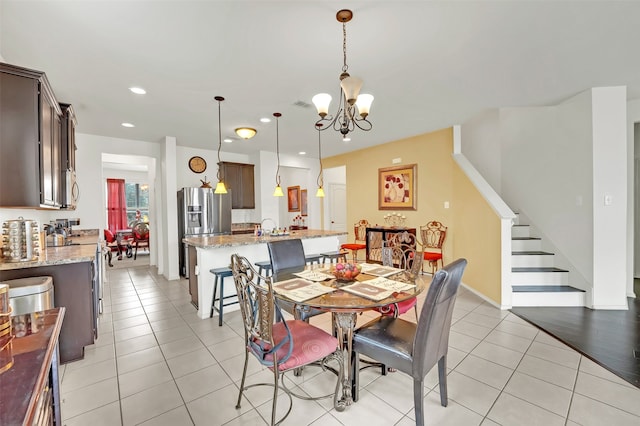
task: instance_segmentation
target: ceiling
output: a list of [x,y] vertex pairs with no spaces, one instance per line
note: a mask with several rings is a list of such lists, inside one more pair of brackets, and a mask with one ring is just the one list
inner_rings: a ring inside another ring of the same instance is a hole
[[[552,105],[592,87],[625,85],[629,99],[640,98],[640,57],[638,53],[640,2],[588,1],[395,1],[341,2],[304,0],[292,1],[124,1],[0,0],[0,54],[6,62],[46,72],[58,100],[75,105],[80,133],[156,142],[173,135],[181,146],[217,149],[218,133],[216,94],[227,98],[222,104],[222,137],[236,137],[232,143],[223,143],[222,151],[246,153],[276,149],[275,122],[264,124],[258,120],[280,111],[279,138],[281,152],[317,156],[318,133],[313,126],[318,117],[310,99],[318,92],[329,92],[334,99],[330,113],[336,109],[342,60],[342,26],[334,16],[339,9],[351,8],[355,16],[347,25],[347,60],[350,74],[364,79],[363,92],[375,95],[369,119],[374,124],[370,132],[355,131],[350,142],[344,142],[335,130],[322,131],[322,155],[326,157],[459,124],[485,110],[498,107]],[[232,129],[244,125],[257,128],[258,134],[249,141],[239,140]],[[133,95],[127,88],[138,85],[148,90],[145,96]],[[122,128],[121,122],[132,122],[135,128]]]

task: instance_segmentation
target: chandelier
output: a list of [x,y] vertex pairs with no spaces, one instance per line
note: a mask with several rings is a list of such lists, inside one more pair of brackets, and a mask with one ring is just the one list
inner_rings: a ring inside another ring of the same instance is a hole
[[336,13],[336,19],[343,24],[343,63],[342,72],[340,75],[340,85],[341,89],[337,113],[334,116],[328,115],[330,103],[332,99],[330,95],[326,93],[321,93],[314,96],[312,100],[320,117],[316,124],[323,124],[326,126],[319,130],[324,130],[331,127],[342,134],[343,138],[346,138],[349,132],[354,131],[356,127],[364,131],[370,131],[373,125],[367,119],[374,97],[369,94],[359,94],[363,82],[361,78],[349,76],[348,69],[346,51],[346,23],[352,19],[353,15],[352,11],[347,9],[342,9]]
[[221,136],[221,102],[224,101],[224,97],[219,96],[215,96],[214,100],[215,99],[218,103],[218,121],[219,139],[219,143],[217,152],[218,160],[218,164],[217,177],[218,181],[215,188],[214,193],[217,194],[227,194],[227,190],[224,181],[220,156],[221,144],[222,141]]

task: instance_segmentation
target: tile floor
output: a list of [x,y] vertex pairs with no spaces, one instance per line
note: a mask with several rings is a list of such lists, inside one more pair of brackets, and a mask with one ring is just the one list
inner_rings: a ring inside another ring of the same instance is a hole
[[[224,314],[225,324],[219,328],[217,318],[200,320],[189,302],[187,280],[169,281],[155,274],[155,268],[141,267],[108,271],[104,289],[104,313],[100,316],[99,337],[95,344],[86,348],[85,359],[62,366],[62,413],[65,426],[136,425],[264,425],[270,417],[270,388],[253,388],[248,392],[240,410],[235,409],[244,356],[242,330],[238,311]],[[510,313],[498,310],[462,287],[456,305],[450,339],[448,366],[449,406],[440,407],[436,370],[428,374],[425,394],[426,423],[432,425],[640,425],[640,390],[621,379]],[[343,412],[334,411],[330,400],[310,401],[295,399],[292,412],[284,423],[290,425],[415,425],[411,380],[400,372],[381,376],[376,369],[362,371],[360,400]],[[300,392],[331,388],[331,374],[310,367],[290,385]],[[249,367],[251,382],[270,381],[271,373],[252,360]],[[311,321],[328,330],[330,317],[324,315]],[[368,320],[365,313],[358,323]]]

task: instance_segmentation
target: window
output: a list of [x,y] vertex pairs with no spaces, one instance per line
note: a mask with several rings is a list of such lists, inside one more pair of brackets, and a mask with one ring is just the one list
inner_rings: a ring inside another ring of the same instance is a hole
[[136,218],[136,211],[140,209],[142,221],[147,222],[149,221],[149,187],[147,184],[127,183],[125,181],[125,187],[127,223],[133,222]]

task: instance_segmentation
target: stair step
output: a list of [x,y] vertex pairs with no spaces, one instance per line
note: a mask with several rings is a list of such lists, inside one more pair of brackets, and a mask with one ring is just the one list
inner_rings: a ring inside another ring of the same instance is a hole
[[569,285],[569,272],[566,270],[554,267],[512,267],[512,285]]
[[512,238],[525,237],[530,237],[530,226],[528,225],[523,225],[516,224],[512,225]]
[[518,286],[513,286],[512,288],[513,292],[527,293],[536,292],[584,292],[584,290],[569,286],[563,285],[522,285]]
[[560,285],[562,286],[542,286],[533,285],[529,286],[514,286],[512,294],[512,306],[517,307],[559,306],[562,307],[584,307],[586,304],[586,292],[570,286]]
[[555,257],[553,253],[541,251],[532,250],[530,251],[512,251],[512,268],[521,267],[554,267]]
[[541,238],[535,237],[512,237],[512,251],[536,251],[540,250],[541,246]]

